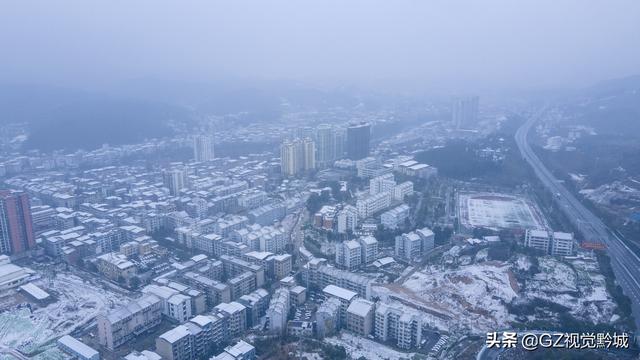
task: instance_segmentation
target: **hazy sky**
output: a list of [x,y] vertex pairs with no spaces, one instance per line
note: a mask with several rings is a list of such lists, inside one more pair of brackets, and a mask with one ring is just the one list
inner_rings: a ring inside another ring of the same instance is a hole
[[640,73],[640,1],[592,0],[416,1],[266,1],[86,1],[17,1],[3,1],[0,11],[0,81],[30,81],[90,87],[107,82],[140,77],[208,80],[223,76],[254,78],[301,80],[331,85],[351,84],[368,85],[394,84],[439,89],[492,88],[542,86],[578,86],[602,79]]

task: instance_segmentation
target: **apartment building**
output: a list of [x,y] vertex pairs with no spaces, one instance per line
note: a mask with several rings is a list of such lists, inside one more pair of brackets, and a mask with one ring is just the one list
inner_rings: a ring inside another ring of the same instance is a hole
[[361,266],[362,258],[362,251],[361,246],[359,242],[355,240],[349,240],[336,244],[336,250],[335,261],[338,266],[349,270],[353,270]]
[[269,325],[269,330],[277,333],[282,334],[286,331],[288,316],[290,308],[290,294],[288,289],[280,286],[274,293],[266,313]]
[[145,294],[140,298],[131,302],[124,306],[117,308],[106,313],[102,313],[97,316],[97,322],[99,343],[109,349],[113,350],[138,335],[160,324],[162,317],[162,311],[163,307],[161,299],[152,294]]
[[346,328],[350,331],[358,335],[365,337],[371,334],[374,328],[374,316],[375,304],[370,301],[358,298],[351,302],[346,311]]

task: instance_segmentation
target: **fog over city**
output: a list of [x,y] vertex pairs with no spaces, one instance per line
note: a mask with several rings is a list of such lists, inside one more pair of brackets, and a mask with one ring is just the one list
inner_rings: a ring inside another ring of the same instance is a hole
[[637,73],[640,62],[640,48],[634,44],[640,31],[640,4],[636,1],[585,2],[581,1],[402,1],[230,1],[188,1],[184,2],[152,1],[61,1],[6,1],[0,14],[0,38],[3,48],[1,79],[5,81],[47,83],[94,88],[135,78],[208,81],[223,78],[259,79],[305,81],[327,86],[387,86],[450,91],[544,87],[570,87],[585,86],[600,80]]
[[0,10],[0,360],[436,360],[564,359],[633,360],[640,355],[640,1],[497,1],[295,1],[22,1],[3,1]]

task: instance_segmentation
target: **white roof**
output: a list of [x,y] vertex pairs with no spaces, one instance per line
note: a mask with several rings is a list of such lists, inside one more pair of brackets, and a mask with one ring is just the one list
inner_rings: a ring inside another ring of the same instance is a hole
[[391,257],[385,257],[383,258],[378,259],[372,264],[377,267],[381,267],[389,264],[395,262],[395,260]]
[[351,241],[347,241],[344,243],[349,249],[353,249],[357,248],[361,246],[356,240],[349,240]]
[[242,340],[239,341],[234,345],[225,349],[225,351],[236,358],[248,353],[252,351],[254,348],[253,346]]
[[216,309],[232,314],[241,311],[246,308],[245,307],[245,306],[239,303],[234,301],[235,302],[225,303],[221,303],[215,306],[215,310]]
[[207,255],[203,254],[199,254],[192,257],[191,258],[194,262],[198,262],[204,260],[208,258]]
[[558,232],[554,232],[553,237],[555,238],[553,239],[568,240],[573,240],[573,235],[572,233]]
[[549,236],[548,232],[544,230],[537,230],[533,229],[528,231],[530,236],[542,238],[548,238]]
[[159,336],[159,338],[163,339],[172,344],[176,342],[181,339],[190,335],[190,331],[187,327],[183,325],[180,325],[166,332]]
[[378,243],[378,242],[375,237],[374,237],[370,235],[369,236],[365,236],[360,238],[361,241],[367,245],[370,245]]
[[347,312],[363,317],[367,316],[372,311],[374,306],[372,302],[362,299],[356,299],[352,301],[347,310]]
[[408,167],[413,170],[420,170],[429,167],[429,165],[425,164],[418,164]]
[[147,350],[140,351],[142,352],[134,351],[132,352],[126,356],[125,355],[125,360],[161,360],[161,356],[154,352]]
[[151,284],[142,289],[143,294],[144,293],[150,293],[155,295],[161,298],[166,300],[175,295],[179,292],[166,286],[159,286]]
[[333,285],[327,285],[323,290],[323,292],[329,295],[345,300],[350,301],[357,296],[357,293],[347,289]]
[[96,350],[90,347],[76,339],[68,335],[66,335],[58,339],[58,343],[63,345],[85,358],[90,358],[94,357],[99,354]]
[[213,321],[211,317],[209,316],[202,315],[198,315],[189,320],[189,321],[201,327],[203,327],[212,322]]
[[38,300],[42,300],[47,299],[50,295],[39,287],[32,283],[27,283],[27,284],[20,286],[20,289],[26,292]]
[[434,234],[432,230],[426,227],[421,229],[416,230],[416,232],[420,234],[422,236],[426,237],[433,236]]

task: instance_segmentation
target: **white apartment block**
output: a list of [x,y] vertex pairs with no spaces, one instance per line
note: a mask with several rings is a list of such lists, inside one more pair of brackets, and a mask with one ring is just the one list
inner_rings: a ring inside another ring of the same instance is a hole
[[269,322],[269,330],[282,334],[286,331],[288,316],[290,308],[290,294],[288,288],[281,287],[276,290],[271,300],[266,314]]
[[374,328],[374,316],[375,304],[370,301],[358,298],[358,299],[353,300],[347,309],[346,316],[346,328],[350,331],[358,335],[365,337],[371,334]]
[[525,246],[543,251],[545,253],[549,253],[550,246],[551,240],[551,235],[545,230],[536,230],[528,229],[525,234]]
[[410,208],[407,204],[402,204],[385,212],[381,214],[381,222],[384,227],[388,229],[395,229],[404,224],[405,220],[409,218],[410,212]]
[[191,332],[189,327],[185,325],[180,325],[160,335],[156,340],[156,351],[163,359],[170,360],[194,360],[195,358],[196,346],[194,336]]
[[421,229],[415,230],[416,233],[421,237],[422,241],[422,249],[423,253],[433,249],[435,246],[435,235],[432,230],[426,227]]
[[394,178],[394,174],[388,173],[383,175],[371,178],[369,184],[370,184],[369,188],[369,192],[371,195],[380,194],[378,193],[393,191],[396,184]]
[[346,269],[351,270],[358,268],[361,264],[362,260],[362,251],[361,246],[359,242],[355,240],[351,240],[336,244],[336,256],[335,260],[337,265]]
[[402,183],[395,186],[393,190],[393,196],[394,200],[400,201],[404,201],[405,196],[410,195],[413,193],[413,184],[411,181],[407,181]]
[[317,335],[321,338],[328,336],[332,336],[340,327],[340,311],[341,303],[339,299],[330,297],[320,305],[316,313],[316,327]]
[[163,307],[161,299],[154,295],[150,294],[146,294],[140,298],[124,306],[117,308],[106,313],[102,313],[97,316],[97,322],[99,343],[109,349],[114,349],[133,338],[138,334],[159,325],[162,319],[162,311]]
[[406,233],[396,237],[395,240],[395,255],[406,260],[411,261],[418,257],[422,254],[422,240],[418,234],[414,232]]
[[337,299],[341,302],[340,311],[340,323],[345,325],[346,321],[346,317],[347,309],[352,301],[358,297],[357,293],[344,288],[333,285],[328,285],[323,289],[323,293],[328,297],[332,297]]
[[360,296],[369,300],[371,293],[371,285],[373,281],[372,279],[365,276],[348,271],[338,269],[334,267],[323,265],[316,265],[310,264],[308,271],[309,282],[318,287],[319,288],[323,288],[329,285],[335,285],[355,292]]
[[214,307],[213,312],[221,315],[227,318],[228,328],[228,332],[230,335],[230,337],[236,337],[242,335],[246,329],[246,307],[238,302],[232,302],[228,303],[223,303],[219,304]]
[[420,345],[422,334],[422,322],[418,313],[412,310],[399,306],[394,306],[381,302],[377,302],[375,312],[375,337],[382,342],[391,341],[395,341],[398,347],[404,349],[409,349]]
[[391,200],[391,192],[382,192],[374,195],[367,195],[359,198],[356,202],[356,206],[358,213],[359,219],[365,219],[370,216],[377,212],[381,211],[389,207]]
[[275,255],[271,257],[273,264],[273,272],[275,280],[279,280],[287,276],[291,273],[292,269],[292,256],[288,254],[283,254],[279,255]]
[[358,225],[358,212],[356,208],[350,205],[346,205],[343,209],[338,212],[337,219],[337,229],[338,233],[345,233],[349,230],[354,233]]
[[192,315],[192,300],[189,296],[182,294],[178,291],[167,286],[160,286],[151,284],[142,289],[142,293],[147,294],[153,294],[162,300],[163,308],[163,314],[168,317],[180,323],[187,321]]
[[553,232],[553,239],[551,251],[551,255],[556,256],[569,256],[573,255],[574,239],[573,234],[569,233],[559,232]]
[[361,262],[364,264],[368,264],[374,261],[378,258],[378,242],[375,237],[371,236],[364,236],[357,239],[361,247]]

